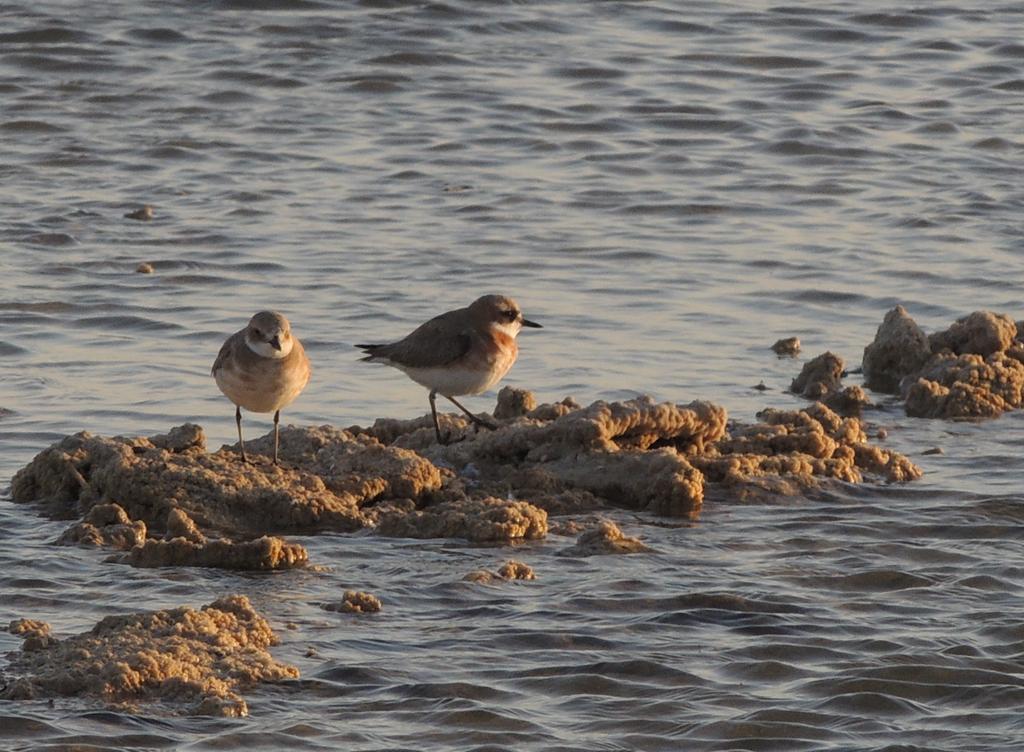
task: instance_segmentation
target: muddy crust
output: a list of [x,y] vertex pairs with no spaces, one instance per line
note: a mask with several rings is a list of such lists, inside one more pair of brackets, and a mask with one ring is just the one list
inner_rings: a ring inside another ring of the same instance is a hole
[[[841,416],[820,402],[798,411],[764,410],[754,424],[729,424],[724,408],[705,401],[678,404],[645,397],[619,402],[597,401],[583,408],[570,398],[539,406],[531,393],[503,388],[495,413],[506,416],[495,431],[475,431],[462,416],[441,416],[456,440],[445,447],[437,443],[429,416],[406,421],[380,420],[370,427],[290,426],[280,430],[281,467],[266,460],[273,442],[270,434],[247,444],[254,463],[242,463],[234,446],[208,453],[202,428],[189,423],[152,438],[101,437],[84,432],[63,439],[42,452],[13,478],[12,493],[16,502],[36,502],[49,516],[80,519],[61,538],[60,543],[105,546],[123,551],[111,560],[140,567],[197,566],[260,570],[303,566],[307,561],[306,549],[277,535],[369,529],[387,537],[460,538],[479,543],[507,543],[545,538],[551,515],[587,512],[611,506],[672,517],[692,517],[699,511],[709,488],[726,487],[734,500],[806,492],[829,479],[907,481],[921,472],[903,456],[869,445],[860,419]],[[831,355],[819,361],[832,376],[840,373],[843,362]]]
[[299,677],[298,668],[275,661],[266,650],[278,641],[267,620],[257,613],[246,596],[232,594],[198,609],[186,607],[103,618],[90,631],[60,639],[53,636],[48,624],[21,618],[11,623],[8,631],[24,638],[22,649],[9,654],[8,672],[12,678],[0,692],[0,699],[18,700],[76,696],[90,698],[132,711],[143,705],[160,704],[170,713],[190,715],[246,716],[249,709],[239,692],[262,682],[279,682]]
[[864,351],[865,386],[875,390],[897,393],[904,399],[906,413],[912,417],[940,419],[968,419],[991,418],[1024,406],[1024,345],[1018,325],[1010,316],[989,311],[976,311],[955,321],[948,329],[926,335],[901,305],[887,313],[872,342]]

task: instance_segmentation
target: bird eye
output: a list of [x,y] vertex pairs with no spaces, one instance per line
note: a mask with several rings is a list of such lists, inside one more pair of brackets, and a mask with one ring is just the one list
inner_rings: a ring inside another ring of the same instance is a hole
[[509,321],[513,321],[518,317],[518,312],[514,310],[504,310],[504,315]]

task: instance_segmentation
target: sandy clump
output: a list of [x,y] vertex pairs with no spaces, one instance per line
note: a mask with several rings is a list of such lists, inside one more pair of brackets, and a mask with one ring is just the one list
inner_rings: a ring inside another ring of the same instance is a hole
[[467,499],[447,501],[420,509],[408,509],[394,508],[386,510],[381,514],[377,528],[379,534],[391,537],[418,538],[461,538],[477,543],[538,539],[545,537],[547,532],[547,512],[525,501],[508,501],[491,497],[480,499]]
[[126,218],[138,221],[149,221],[153,220],[155,215],[154,208],[150,205],[143,205],[143,206],[135,210],[128,212],[123,215]]
[[945,351],[932,357],[916,380],[907,385],[905,393],[905,406],[907,414],[913,417],[932,418],[991,418],[1024,405],[1024,363],[1005,353],[994,353],[986,357],[976,354],[964,354],[957,356]]
[[805,363],[799,375],[791,381],[790,391],[806,398],[820,401],[839,414],[848,417],[859,417],[871,403],[865,391],[858,385],[843,387],[841,380],[845,374],[845,362],[841,357],[831,352],[826,352]]
[[82,521],[68,528],[55,542],[61,545],[69,545],[76,544],[92,546],[102,546],[126,550],[145,543],[147,532],[146,524],[140,520],[133,521],[118,504],[96,504],[87,512]]
[[831,352],[825,352],[804,364],[800,374],[791,382],[790,391],[810,399],[818,399],[828,394],[839,390],[845,367],[843,359]]
[[899,305],[886,314],[876,333],[875,340],[864,349],[863,368],[865,387],[874,391],[896,393],[903,378],[919,370],[932,353],[928,339],[924,332],[908,314],[904,307]]
[[581,534],[574,546],[559,551],[557,555],[582,557],[599,555],[645,553],[653,551],[638,539],[626,536],[616,524],[608,520],[602,520],[597,526]]
[[829,478],[858,484],[871,476],[890,482],[906,482],[920,477],[921,470],[904,456],[869,444],[862,421],[853,417],[842,417],[820,402],[800,411],[767,409],[758,414],[760,423],[737,426],[705,455],[693,458],[694,463],[726,497],[738,500],[762,499],[775,495],[798,495]]
[[[266,461],[245,465],[231,449],[208,454],[202,428],[188,424],[151,438],[102,437],[83,432],[67,437],[41,453],[11,481],[14,500],[38,502],[54,518],[83,517],[82,521],[67,532],[61,542],[88,541],[132,549],[118,560],[138,566],[184,565],[250,569],[268,569],[302,565],[306,560],[306,549],[269,535],[276,532],[356,531],[369,525],[360,508],[383,497],[416,499],[441,487],[442,471],[412,451],[386,447],[370,437],[357,437],[330,427],[282,430],[282,456],[294,463],[280,467]],[[183,519],[197,531],[195,535],[181,533]],[[146,534],[168,532],[161,538],[144,538]],[[112,514],[114,518],[99,520],[95,516]],[[255,441],[253,452],[260,452],[260,441]]]
[[308,561],[308,553],[302,545],[288,542],[276,536],[263,536],[249,541],[233,541],[226,538],[208,539],[185,512],[175,508],[170,512],[164,539],[149,538],[137,544],[124,554],[112,557],[112,561],[144,568],[153,568],[175,566],[210,567],[238,570],[271,570],[292,568],[305,565]]
[[299,677],[297,668],[275,661],[266,649],[278,641],[268,622],[257,613],[244,595],[227,596],[197,610],[187,607],[104,618],[90,631],[63,639],[52,638],[48,624],[26,620],[13,621],[9,630],[25,638],[21,651],[11,654],[8,684],[0,693],[0,699],[15,700],[61,697],[88,697],[109,704],[134,708],[144,704],[160,703],[171,713],[194,715],[245,716],[249,710],[239,691],[262,682],[278,682]]
[[977,311],[956,321],[945,331],[932,333],[928,339],[932,354],[947,350],[957,355],[966,354],[977,354],[984,358],[996,353],[1006,352],[1014,343],[1017,336],[1017,326],[1012,318],[1004,314],[998,314],[988,311]]
[[801,343],[798,337],[792,336],[793,337],[784,338],[777,340],[771,347],[772,351],[781,357],[796,357],[801,351]]
[[850,417],[859,417],[865,408],[871,406],[871,401],[864,389],[857,385],[852,385],[827,394],[821,398],[821,402],[840,415]]
[[341,601],[334,603],[329,603],[322,606],[325,610],[338,612],[364,614],[380,612],[383,608],[381,600],[372,594],[362,591],[346,590]]
[[505,386],[498,392],[497,404],[494,411],[494,417],[499,420],[505,420],[525,416],[537,407],[536,399],[532,392],[524,389],[509,386]]
[[1010,316],[986,311],[977,311],[954,322],[948,329],[927,336],[900,305],[887,314],[872,344],[865,349],[864,371],[867,387],[882,391],[899,392],[905,401],[906,413],[912,417],[935,418],[990,418],[1024,405],[1024,345],[1020,342],[1017,324]]
[[515,560],[507,560],[495,573],[488,570],[477,570],[466,575],[462,580],[483,584],[488,584],[500,581],[527,580],[535,580],[536,576],[533,568],[522,562]]

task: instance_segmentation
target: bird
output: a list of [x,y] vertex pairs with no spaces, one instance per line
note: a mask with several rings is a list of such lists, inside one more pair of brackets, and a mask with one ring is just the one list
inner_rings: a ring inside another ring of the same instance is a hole
[[279,464],[278,452],[280,411],[294,401],[308,383],[311,373],[310,362],[300,341],[292,335],[290,324],[285,316],[275,311],[261,311],[252,316],[246,327],[228,337],[221,348],[212,368],[211,372],[221,392],[236,405],[236,421],[242,460],[247,462],[241,426],[241,408],[258,413],[274,412],[274,465]]
[[516,360],[518,353],[516,337],[523,327],[542,328],[538,323],[525,319],[518,304],[508,296],[491,294],[480,297],[466,307],[440,314],[421,325],[403,339],[387,344],[356,344],[366,355],[361,361],[385,364],[399,369],[415,382],[429,389],[429,400],[437,441],[443,445],[449,444],[450,434],[442,434],[437,418],[436,397],[439,393],[461,410],[475,426],[496,429],[495,424],[474,415],[454,397],[479,394],[491,388],[503,378]]

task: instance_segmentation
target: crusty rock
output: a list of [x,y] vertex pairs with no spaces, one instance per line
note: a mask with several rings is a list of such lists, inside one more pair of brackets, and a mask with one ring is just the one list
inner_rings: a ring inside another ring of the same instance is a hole
[[958,320],[946,331],[933,333],[928,339],[933,353],[937,353],[944,349],[950,350],[957,355],[971,353],[986,357],[994,353],[1007,351],[1017,336],[1017,327],[1011,316],[985,311],[976,311],[965,317]]
[[222,538],[198,543],[182,537],[176,537],[168,540],[148,539],[124,554],[111,558],[114,561],[142,568],[154,568],[175,566],[204,567],[249,571],[286,569],[305,565],[308,561],[308,553],[302,545],[288,542],[278,537],[263,536],[254,540],[237,542]]
[[886,316],[874,343],[865,350],[864,371],[868,387],[890,391],[899,390],[904,400],[907,414],[913,417],[954,419],[961,418],[991,418],[1024,405],[1024,349],[1017,324],[1010,316],[986,311],[976,311],[956,321],[948,329],[926,337],[900,306]]
[[840,391],[835,391],[825,395],[821,401],[828,407],[840,415],[848,417],[859,417],[862,413],[864,408],[870,406],[871,402],[866,393],[860,386],[853,385],[844,388]]
[[205,450],[206,444],[206,438],[203,429],[197,424],[187,423],[173,428],[166,434],[160,434],[150,438],[150,443],[154,446],[172,452],[180,453],[188,449],[194,449]]
[[729,498],[763,500],[766,496],[797,494],[819,485],[822,479],[832,478],[849,482],[862,482],[866,473],[895,483],[920,478],[921,471],[901,454],[868,445],[862,422],[856,418],[842,418],[820,402],[799,411],[768,409],[759,413],[760,424],[734,426],[729,436],[716,443],[707,454],[692,458],[694,465],[704,472],[709,482],[720,485],[730,491]]
[[794,336],[777,340],[771,347],[774,352],[781,357],[795,357],[801,352],[801,343],[798,337]]
[[17,635],[23,638],[22,648],[24,652],[31,652],[45,649],[55,644],[57,640],[52,634],[51,627],[48,623],[36,620],[22,618],[11,621],[8,630],[11,634]]
[[497,403],[494,413],[494,417],[499,420],[506,420],[524,416],[537,407],[536,400],[532,392],[522,389],[509,386],[505,386],[499,391]]
[[791,382],[790,391],[810,399],[818,399],[829,393],[839,390],[841,386],[841,380],[845,366],[843,359],[831,352],[825,352],[804,364],[800,374]]
[[363,591],[346,590],[342,600],[336,603],[329,603],[322,606],[325,610],[338,612],[363,614],[381,612],[383,603],[376,596]]
[[536,579],[534,571],[528,564],[514,560],[509,560],[495,572],[487,570],[477,570],[466,575],[462,580],[483,584],[488,584],[498,581],[525,580],[532,580]]
[[[280,431],[280,456],[283,461],[292,463],[320,478],[326,487],[340,496],[352,495],[359,504],[383,498],[418,498],[425,493],[439,489],[442,483],[442,472],[427,460],[415,453],[398,447],[388,447],[370,436],[355,436],[347,431],[325,425],[317,427],[298,428],[290,426]],[[272,454],[273,436],[269,434],[246,444],[250,453]]]
[[574,546],[559,551],[557,555],[572,556],[582,556],[640,553],[652,551],[637,538],[627,537],[615,523],[605,519],[596,527],[581,534]]
[[[8,671],[18,678],[0,691],[0,699],[35,699],[51,697],[80,697],[131,708],[143,703],[161,703],[172,713],[244,716],[249,711],[239,691],[260,682],[276,682],[298,677],[298,669],[275,661],[266,650],[278,641],[267,621],[256,612],[245,596],[227,596],[197,610],[187,607],[104,618],[90,631],[60,640],[52,639],[43,645],[13,653]],[[18,628],[28,639],[49,635],[48,625],[22,621]]]
[[882,323],[878,328],[874,341],[865,348],[863,362],[865,386],[874,391],[896,393],[903,378],[917,372],[930,357],[931,350],[927,336],[907,313],[903,306],[899,305],[887,313]]
[[1024,363],[1003,353],[994,353],[986,357],[976,354],[953,355],[939,352],[926,366],[917,380],[910,384],[905,397],[907,414],[913,417],[934,418],[991,418],[1024,405]]
[[547,512],[524,501],[508,501],[491,497],[482,499],[468,499],[445,502],[412,511],[384,512],[377,527],[380,534],[395,537],[418,538],[462,538],[475,542],[508,542],[518,540],[543,538],[547,531]]
[[198,544],[205,544],[207,540],[206,536],[202,533],[191,518],[182,509],[173,509],[169,512],[166,524],[165,540],[171,540],[177,538],[181,538],[187,541]]
[[113,503],[108,504],[97,504],[90,509],[82,521],[71,526],[55,542],[60,545],[79,544],[93,546],[103,546],[126,550],[145,541],[147,533],[146,524],[140,520],[132,521],[122,507]]
[[536,576],[534,570],[528,565],[522,562],[515,560],[509,560],[500,567],[497,572],[498,576],[506,580],[535,580]]
[[[161,529],[173,509],[182,509],[202,528],[241,535],[259,535],[275,531],[303,531],[311,529],[354,530],[363,527],[358,505],[367,500],[350,492],[329,490],[320,476],[301,470],[276,466],[268,462],[244,464],[232,452],[205,453],[205,441],[166,439],[175,449],[161,448],[144,438],[104,438],[83,432],[70,436],[39,454],[29,465],[18,472],[12,482],[12,497],[17,501],[40,501],[53,516],[66,516],[116,499],[131,519],[144,521],[150,529]],[[164,437],[188,437],[188,431],[175,429]],[[374,453],[380,451],[377,441],[367,448]],[[358,485],[349,476],[350,486]]]
[[592,455],[586,464],[563,460],[551,466],[558,478],[572,486],[581,487],[617,506],[668,516],[691,516],[699,510],[703,502],[704,478],[702,472],[691,464],[692,457],[683,455],[673,448],[665,447],[644,452],[635,451]]
[[168,516],[165,539],[150,539],[141,541],[125,554],[112,557],[112,561],[143,568],[178,566],[211,567],[236,570],[267,570],[291,568],[304,565],[309,561],[305,547],[270,536],[263,536],[254,540],[236,542],[224,538],[209,540],[190,517],[181,509],[172,509]]

